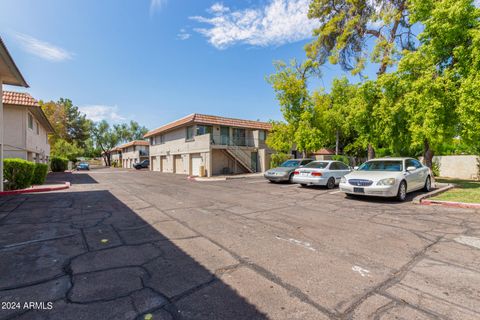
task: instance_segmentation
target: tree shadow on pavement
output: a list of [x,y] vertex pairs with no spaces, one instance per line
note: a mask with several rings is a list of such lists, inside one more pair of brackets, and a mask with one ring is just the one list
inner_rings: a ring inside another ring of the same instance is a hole
[[98,183],[92,176],[87,173],[81,173],[61,172],[57,172],[55,173],[50,173],[47,175],[46,184],[52,184],[64,182],[66,181],[71,183],[72,184],[96,184]]
[[20,302],[7,310],[0,310],[0,319],[115,319],[144,319],[146,314],[152,314],[152,319],[267,319],[265,315],[229,286],[228,282],[238,283],[242,279],[236,279],[232,274],[239,266],[238,261],[227,252],[155,208],[128,199],[125,204],[108,191],[88,191],[21,195],[5,197],[0,200],[0,295],[2,302]]

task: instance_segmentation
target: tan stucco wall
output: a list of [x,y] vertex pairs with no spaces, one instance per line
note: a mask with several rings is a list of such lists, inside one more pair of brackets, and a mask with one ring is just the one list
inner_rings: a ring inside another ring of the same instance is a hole
[[[28,110],[24,107],[8,105],[4,105],[4,147],[5,157],[8,158],[18,157],[28,160],[32,160],[38,154],[37,162],[46,162],[50,154],[50,146],[48,143],[47,131],[35,117],[32,113],[34,124],[33,129],[28,128]],[[37,122],[39,127],[39,134],[36,133],[36,128]]]
[[440,174],[442,177],[446,177],[462,179],[479,179],[478,172],[478,163],[477,161],[480,157],[471,155],[460,155],[458,156],[434,156],[433,161],[439,164],[440,168]]
[[[184,174],[192,174],[192,170],[191,166],[192,162],[191,158],[192,154],[200,154],[202,158],[202,163],[205,167],[207,176],[222,174],[224,167],[231,168],[234,173],[244,173],[245,171],[240,165],[235,163],[224,151],[214,148],[219,148],[220,140],[220,126],[212,126],[212,135],[207,134],[199,136],[195,136],[192,141],[186,141],[186,127],[182,127],[164,134],[164,143],[154,145],[150,145],[150,162],[156,164],[149,169],[151,170],[171,173],[180,171]],[[257,147],[244,148],[248,154],[254,150],[258,150],[258,169],[262,172],[269,168],[270,156],[270,152],[266,147],[264,141],[259,140],[259,130],[252,130],[246,129],[246,141]],[[175,165],[174,156],[181,155],[183,160],[181,170],[175,170]],[[162,168],[160,156],[167,159],[166,166]],[[217,142],[217,145],[210,144],[212,139]],[[250,157],[245,161],[250,164]],[[231,130],[229,135],[233,136]]]

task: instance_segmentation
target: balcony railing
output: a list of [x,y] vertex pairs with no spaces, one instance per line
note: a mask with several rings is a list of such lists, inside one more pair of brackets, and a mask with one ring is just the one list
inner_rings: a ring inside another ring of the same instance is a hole
[[[212,136],[211,141],[213,145],[225,146],[246,147],[253,147],[258,146],[258,139],[248,138],[244,138],[236,137],[232,138],[227,136]],[[259,142],[263,143],[263,140]]]

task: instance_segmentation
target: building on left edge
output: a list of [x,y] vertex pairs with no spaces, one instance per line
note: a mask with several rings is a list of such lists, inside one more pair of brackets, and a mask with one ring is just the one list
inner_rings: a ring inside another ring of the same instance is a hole
[[3,41],[0,36],[0,191],[3,191],[3,161],[4,155],[3,151],[4,147],[4,126],[3,101],[3,84],[24,87],[28,87],[28,85],[24,78],[7,49]]
[[38,163],[48,163],[50,155],[50,146],[48,140],[48,135],[54,133],[54,129],[36,100],[27,93],[3,91],[3,104],[4,110],[3,114],[4,120],[4,158],[19,158]]

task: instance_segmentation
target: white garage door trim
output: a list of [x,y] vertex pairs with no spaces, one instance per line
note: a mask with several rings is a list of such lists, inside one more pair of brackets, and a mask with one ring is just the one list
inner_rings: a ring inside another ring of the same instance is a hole
[[192,174],[191,172],[192,176],[199,176],[200,174],[200,167],[202,164],[202,158],[200,154],[196,154],[191,156],[192,170],[191,168]]

